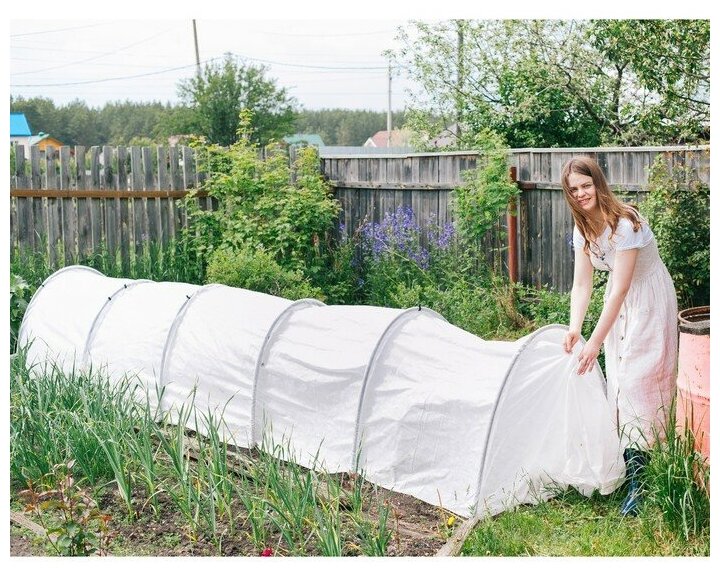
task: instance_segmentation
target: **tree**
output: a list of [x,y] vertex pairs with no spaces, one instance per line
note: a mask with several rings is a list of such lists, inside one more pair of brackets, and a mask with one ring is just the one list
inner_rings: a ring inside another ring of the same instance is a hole
[[629,145],[696,141],[708,135],[709,103],[709,20],[586,20],[489,20],[433,23],[413,22],[399,33],[404,46],[392,54],[421,88],[411,94],[413,126],[436,132],[455,123],[472,132],[488,127],[500,133],[511,147],[616,144]]
[[200,75],[181,81],[179,88],[179,95],[187,106],[194,110],[193,126],[196,135],[205,136],[209,142],[225,146],[230,145],[237,141],[240,112],[246,109],[252,113],[252,141],[262,146],[291,132],[296,115],[294,98],[289,97],[285,88],[278,88],[274,80],[265,78],[267,67],[242,64],[230,54],[226,54],[222,62],[207,64]]

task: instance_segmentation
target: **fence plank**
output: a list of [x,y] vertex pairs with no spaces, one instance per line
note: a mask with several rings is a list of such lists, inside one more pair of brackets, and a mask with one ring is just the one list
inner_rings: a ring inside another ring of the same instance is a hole
[[[28,158],[16,152],[16,168],[11,178],[10,242],[21,250],[46,248],[54,255],[59,240],[68,256],[91,254],[104,245],[113,253],[120,249],[126,269],[132,244],[133,256],[145,241],[168,241],[186,224],[186,213],[170,194],[197,187],[204,174],[194,150],[180,146],[144,148],[133,164],[133,151],[123,147],[75,147],[75,160],[61,147],[58,160],[52,147],[45,153],[32,145]],[[627,200],[642,201],[647,183],[647,171],[657,155],[669,166],[686,164],[695,177],[709,183],[709,146],[697,147],[539,149],[510,151],[509,163],[518,166],[518,179],[528,186],[518,200],[518,270],[521,281],[537,285],[546,283],[565,291],[572,281],[572,263],[566,239],[573,223],[559,187],[561,168],[570,157],[592,156],[604,167],[609,181]],[[452,190],[463,182],[462,174],[482,163],[482,156],[473,151],[426,154],[320,157],[322,173],[337,186],[332,190],[343,207],[339,218],[351,234],[364,221],[378,222],[386,214],[403,205],[412,207],[421,226],[434,214],[439,224],[452,221]],[[507,257],[504,216],[481,243],[492,255],[493,264],[505,268]],[[212,198],[202,199],[204,208],[213,208]],[[107,198],[97,192],[121,194]],[[23,182],[23,160],[28,174]]]
[[42,189],[41,168],[41,150],[36,146],[32,146],[30,150],[31,178],[31,183],[30,185],[32,189]]
[[22,144],[15,146],[15,170],[12,176],[12,183],[17,187],[28,187],[28,178],[26,172],[28,165],[25,158],[25,148]]

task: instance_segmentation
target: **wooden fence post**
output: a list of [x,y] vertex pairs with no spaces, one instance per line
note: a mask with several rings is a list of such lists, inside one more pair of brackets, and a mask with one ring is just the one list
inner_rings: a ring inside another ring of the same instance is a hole
[[[510,282],[515,283],[518,281],[518,264],[517,231],[517,206],[516,197],[513,196],[510,200],[508,206],[507,218],[508,232],[508,265]],[[517,184],[517,167],[513,166],[510,169],[510,177],[513,183]]]

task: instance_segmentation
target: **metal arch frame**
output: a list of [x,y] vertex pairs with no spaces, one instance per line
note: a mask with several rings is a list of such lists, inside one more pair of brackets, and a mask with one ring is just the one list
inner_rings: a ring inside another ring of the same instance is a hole
[[[534,332],[516,352],[509,367],[506,372],[495,401],[489,423],[489,431],[487,432],[482,459],[478,473],[477,488],[474,505],[474,515],[477,515],[482,489],[484,482],[484,473],[491,441],[495,434],[495,419],[505,392],[506,387],[509,379],[516,367],[523,352],[530,344],[534,343],[540,334],[546,331],[551,330],[560,329],[565,331],[569,330],[569,326],[558,324],[552,324],[542,327]],[[607,397],[607,383],[602,371],[598,366],[597,371],[600,376],[603,387],[604,393]],[[585,343],[585,339],[581,335],[580,340]]]
[[266,356],[273,336],[277,331],[282,323],[293,313],[304,308],[326,306],[325,303],[315,299],[307,298],[294,301],[278,314],[266,333],[265,338],[257,356],[253,378],[253,383],[251,405],[250,442],[250,447],[257,445],[258,441],[256,438],[257,422],[257,390],[262,366],[264,366]]
[[91,354],[90,349],[98,328],[104,319],[113,303],[117,300],[119,294],[124,294],[128,289],[140,284],[153,283],[154,281],[147,279],[138,279],[125,284],[114,292],[105,302],[96,315],[87,336],[83,352],[83,363],[87,365],[91,362],[90,358]]
[[18,331],[18,342],[22,339],[27,318],[36,302],[39,295],[44,287],[55,278],[66,271],[80,269],[90,271],[93,273],[106,277],[103,273],[85,265],[70,265],[57,270],[44,280],[33,295],[26,309]]
[[372,352],[365,371],[358,401],[358,407],[355,424],[352,456],[353,470],[357,473],[359,462],[359,454],[360,425],[368,384],[374,371],[375,366],[390,338],[398,326],[419,315],[411,316],[415,313],[424,313],[434,318],[438,318],[446,323],[448,321],[443,316],[431,309],[425,308],[419,306],[405,309],[390,322],[380,336]]
[[216,288],[223,285],[212,283],[203,286],[193,292],[193,294],[189,295],[178,311],[169,330],[163,349],[161,361],[160,373],[158,379],[158,383],[161,389],[165,386],[165,380],[166,366],[169,361],[172,350],[177,334],[180,325],[184,319],[189,308],[192,303],[200,294]]

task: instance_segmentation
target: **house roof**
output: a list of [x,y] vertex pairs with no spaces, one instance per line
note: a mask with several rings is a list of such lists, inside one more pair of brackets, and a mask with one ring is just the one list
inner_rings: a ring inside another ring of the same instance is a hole
[[299,133],[291,136],[287,136],[283,138],[283,141],[290,145],[303,143],[320,147],[324,146],[322,138],[317,134],[305,134]]
[[[409,145],[410,133],[407,129],[395,129],[390,132],[383,130],[377,132],[366,141],[364,145],[366,147],[388,147],[388,138],[392,147],[401,146],[403,147]],[[391,137],[389,138],[389,133],[391,133]]]
[[32,135],[31,130],[26,117],[24,113],[16,113],[10,112],[10,137],[23,137]]
[[29,145],[36,145],[45,140],[47,140],[47,143],[51,145],[60,146],[63,144],[56,138],[52,137],[52,136],[43,132],[41,132],[36,135],[30,137],[28,141]]

